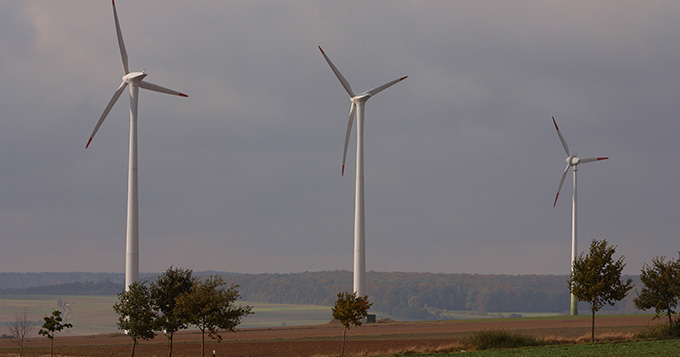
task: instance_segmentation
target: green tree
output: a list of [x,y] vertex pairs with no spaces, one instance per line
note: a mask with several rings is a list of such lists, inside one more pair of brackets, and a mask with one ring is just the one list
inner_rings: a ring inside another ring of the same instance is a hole
[[581,253],[574,263],[569,282],[570,291],[580,301],[588,302],[591,307],[592,318],[591,341],[594,341],[595,313],[606,304],[613,305],[624,298],[632,287],[632,280],[628,279],[625,283],[621,279],[622,271],[625,266],[623,262],[624,257],[614,260],[613,256],[617,246],[609,246],[606,240],[599,241],[593,240],[588,254]]
[[133,340],[132,353],[133,357],[138,339],[149,340],[155,338],[155,328],[156,320],[158,316],[154,307],[150,291],[146,284],[139,282],[135,282],[130,285],[128,290],[118,294],[118,302],[112,307],[119,316],[117,325],[120,330],[124,330]]
[[668,317],[669,329],[669,334],[674,335],[674,325],[672,316],[676,311],[680,296],[680,260],[675,260],[664,261],[665,257],[657,257],[652,260],[652,266],[644,264],[640,277],[643,287],[634,300],[635,306],[639,309],[645,310],[654,308],[656,314],[655,318],[659,318],[661,313],[665,313]]
[[235,302],[240,297],[237,289],[238,285],[232,285],[228,288],[224,288],[226,284],[222,278],[217,276],[211,276],[206,279],[196,279],[192,289],[188,292],[179,296],[177,300],[176,313],[190,323],[196,326],[202,332],[201,356],[204,356],[205,342],[205,336],[206,330],[211,339],[222,341],[218,330],[223,329],[234,332],[236,327],[240,324],[243,317],[253,313],[251,306],[235,306]]
[[180,295],[191,291],[195,280],[192,274],[192,270],[187,270],[179,268],[174,268],[171,266],[166,272],[159,276],[156,281],[151,284],[150,289],[155,308],[159,313],[156,330],[164,332],[167,339],[169,352],[168,357],[172,356],[173,338],[175,332],[187,328],[189,324],[176,314],[176,300]]
[[359,326],[362,324],[362,319],[367,317],[369,308],[374,304],[368,301],[368,296],[358,297],[356,293],[342,292],[337,293],[337,299],[332,310],[333,319],[340,321],[343,326],[344,326],[341,356],[344,356],[344,348],[347,330],[350,329],[350,325]]
[[72,328],[72,324],[68,323],[62,323],[63,319],[61,316],[61,311],[57,310],[54,310],[51,316],[44,316],[44,323],[39,331],[39,335],[45,336],[50,339],[51,343],[51,356],[53,356],[53,350],[55,333],[61,331],[66,328]]

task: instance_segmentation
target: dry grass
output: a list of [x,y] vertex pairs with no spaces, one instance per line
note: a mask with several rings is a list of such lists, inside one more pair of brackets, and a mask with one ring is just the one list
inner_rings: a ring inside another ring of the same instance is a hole
[[[421,346],[415,346],[389,350],[384,352],[374,352],[366,351],[352,352],[350,356],[363,357],[386,356],[401,356],[416,355],[436,353],[451,353],[464,351],[464,347],[460,342],[454,341],[456,342],[439,345],[435,347]],[[338,353],[329,355],[327,354],[316,354],[311,357],[336,357]]]
[[[591,338],[591,334],[587,333],[582,335],[575,338],[569,338],[561,336],[548,336],[544,337],[545,344],[553,345],[568,344],[585,343],[590,342]],[[638,334],[631,332],[624,333],[620,332],[608,332],[601,334],[595,334],[595,341],[603,342],[604,341],[618,341],[634,339]]]
[[117,337],[126,336],[124,333],[120,332],[116,332],[114,333],[108,333],[96,335],[92,335],[84,336],[84,338],[93,339],[95,339],[103,337]]
[[[362,357],[389,356],[400,356],[417,355],[437,353],[444,353],[465,352],[465,347],[459,342],[455,341],[452,343],[442,344],[442,345],[433,347],[429,346],[415,346],[389,350],[384,352],[372,352],[366,351],[354,352],[350,354],[351,356]],[[338,354],[333,354],[329,355],[325,354],[316,354],[311,357],[336,357]]]
[[459,342],[455,342],[449,344],[441,345],[434,348],[428,347],[417,347],[407,348],[396,350],[392,350],[388,351],[387,355],[393,355],[397,356],[402,355],[411,355],[433,353],[446,353],[459,352],[464,350],[464,346]]

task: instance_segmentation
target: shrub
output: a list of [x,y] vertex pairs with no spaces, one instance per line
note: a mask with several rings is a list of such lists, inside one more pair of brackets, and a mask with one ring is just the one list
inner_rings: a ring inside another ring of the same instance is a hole
[[478,331],[463,339],[463,344],[470,349],[480,350],[506,348],[515,348],[529,346],[541,346],[546,344],[545,340],[519,333],[502,330],[487,330],[485,331]]
[[680,338],[680,321],[674,319],[672,330],[667,324],[657,325],[650,326],[645,329],[638,332],[636,337],[643,339],[659,339]]

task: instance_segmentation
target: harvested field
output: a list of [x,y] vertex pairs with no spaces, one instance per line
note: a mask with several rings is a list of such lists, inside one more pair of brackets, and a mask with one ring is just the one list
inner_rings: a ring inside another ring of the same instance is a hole
[[[456,350],[458,342],[462,337],[474,331],[498,329],[510,330],[561,341],[574,341],[590,334],[590,316],[574,317],[527,318],[509,319],[414,322],[392,322],[362,325],[349,330],[345,353],[353,355],[374,355],[382,353],[395,353],[408,350],[414,351],[431,350],[439,348]],[[214,349],[217,356],[330,356],[339,354],[343,329],[339,323],[309,326],[243,329],[235,333],[222,333],[224,339],[221,343],[211,342],[206,344],[207,355],[211,355]],[[126,356],[130,355],[131,341],[127,336],[116,334],[69,337],[56,336],[54,349],[59,355],[78,356]],[[639,315],[627,316],[605,315],[596,317],[596,335],[606,339],[612,336],[628,337],[643,328],[664,322],[659,320],[653,320],[651,315]],[[200,332],[190,331],[176,335],[173,356],[195,356],[200,354]],[[142,342],[137,348],[137,356],[159,356],[168,355],[163,335],[149,342]],[[45,338],[34,338],[27,341],[28,351],[27,356],[39,356],[49,352],[49,341]],[[0,356],[11,356],[17,348],[9,340],[0,340]]]

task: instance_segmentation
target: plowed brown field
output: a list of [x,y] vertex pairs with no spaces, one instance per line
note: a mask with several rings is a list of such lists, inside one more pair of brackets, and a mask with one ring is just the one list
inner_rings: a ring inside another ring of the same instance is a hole
[[[575,339],[589,334],[591,321],[588,316],[529,319],[501,319],[468,321],[396,322],[368,324],[348,330],[345,354],[356,355],[373,355],[381,353],[394,353],[408,349],[412,350],[433,349],[443,346],[455,346],[462,337],[474,331],[497,329],[521,332],[539,337]],[[244,329],[234,333],[222,333],[224,339],[220,344],[206,339],[206,356],[211,356],[214,349],[217,356],[326,356],[339,355],[343,330],[340,324],[292,327]],[[55,341],[55,354],[66,356],[130,356],[131,339],[123,335],[106,335],[62,337],[57,334]],[[654,320],[648,315],[632,316],[597,316],[596,321],[596,336],[617,335],[629,335],[654,324],[663,323],[663,320]],[[191,331],[176,334],[172,356],[200,356],[200,332]],[[168,356],[164,336],[159,336],[149,342],[143,342],[137,346],[136,356]],[[34,338],[27,341],[28,352],[24,356],[38,356],[49,355],[49,341],[45,338]],[[0,340],[0,356],[12,356],[17,350],[10,340]]]

